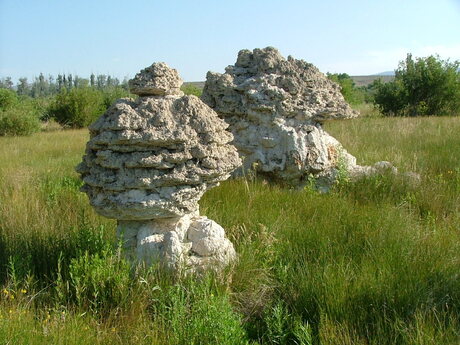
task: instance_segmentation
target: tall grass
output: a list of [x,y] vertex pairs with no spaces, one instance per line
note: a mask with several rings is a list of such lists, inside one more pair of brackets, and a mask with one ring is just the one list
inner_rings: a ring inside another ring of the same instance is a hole
[[201,212],[221,224],[236,247],[239,259],[222,274],[199,278],[173,276],[154,267],[133,269],[124,260],[118,249],[114,235],[115,222],[98,216],[89,206],[85,195],[78,191],[80,182],[73,168],[80,160],[88,137],[85,130],[41,133],[27,138],[0,138],[0,260],[0,343],[23,344],[404,344],[458,344],[460,340],[460,147],[460,120],[453,118],[369,118],[327,123],[326,127],[360,163],[370,164],[378,160],[390,160],[402,171],[415,171],[421,175],[421,183],[417,185],[399,176],[381,176],[341,185],[325,196],[309,189],[301,191],[284,189],[254,177],[226,182],[208,192],[201,201]]

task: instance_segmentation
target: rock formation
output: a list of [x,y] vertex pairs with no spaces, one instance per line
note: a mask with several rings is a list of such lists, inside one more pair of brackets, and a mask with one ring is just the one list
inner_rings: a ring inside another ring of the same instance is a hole
[[235,257],[235,252],[222,227],[213,221],[199,214],[198,202],[204,192],[228,178],[231,172],[241,164],[236,148],[229,143],[234,137],[225,129],[229,126],[211,109],[196,96],[184,96],[180,89],[182,82],[176,70],[169,68],[165,63],[156,63],[138,73],[129,83],[131,92],[141,96],[136,100],[126,98],[117,100],[104,114],[89,127],[90,137],[83,160],[77,168],[84,182],[82,190],[87,193],[91,204],[99,214],[118,220],[117,234],[122,240],[128,254],[148,264],[159,262],[170,268],[188,267],[196,269],[225,265]]
[[289,56],[286,61],[275,48],[269,47],[264,49],[240,50],[235,65],[228,66],[224,74],[209,72],[201,99],[215,110],[229,125],[234,137],[234,143],[243,161],[243,166],[239,173],[252,168],[269,178],[295,186],[300,186],[307,182],[309,178],[314,178],[319,188],[325,190],[336,180],[340,170],[344,169],[353,177],[374,173],[381,170],[394,169],[389,162],[380,162],[372,167],[364,167],[356,165],[356,159],[345,150],[338,141],[322,129],[322,122],[326,120],[352,118],[358,115],[346,102],[341,94],[339,85],[330,80],[314,66],[302,60],[297,60]]

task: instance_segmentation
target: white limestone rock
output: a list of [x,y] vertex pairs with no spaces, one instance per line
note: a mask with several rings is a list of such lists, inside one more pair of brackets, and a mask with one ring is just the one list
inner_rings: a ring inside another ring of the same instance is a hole
[[346,151],[338,141],[322,129],[322,122],[326,120],[352,118],[358,115],[346,102],[341,94],[339,85],[330,80],[314,66],[302,60],[297,60],[289,56],[286,61],[275,48],[268,47],[264,49],[240,50],[235,65],[227,67],[224,74],[209,72],[201,99],[212,108],[229,124],[229,128],[234,136],[234,143],[243,161],[243,167],[237,174],[253,169],[270,179],[279,180],[294,186],[302,186],[311,178],[320,179],[328,185],[334,184],[338,169],[344,168],[356,175],[373,170],[356,166],[356,159]]
[[[89,127],[91,135],[83,161],[77,168],[85,183],[83,190],[88,194],[91,204],[100,214],[109,218],[137,220],[182,216],[197,210],[198,201],[206,190],[215,186],[221,181],[225,180],[240,162],[235,148],[227,143],[232,140],[232,135],[225,130],[227,126],[213,111],[194,96],[167,96],[165,97],[141,97],[135,101],[124,99],[119,100],[103,115]],[[140,118],[143,125],[135,125],[128,119]]]
[[119,221],[117,231],[127,253],[148,265],[159,262],[168,268],[177,270],[184,269],[200,271],[210,268],[219,269],[228,264],[236,258],[236,253],[230,241],[226,238],[224,229],[215,222],[203,216],[199,216],[195,214],[181,217],[143,221]]
[[223,117],[233,121],[241,122],[243,117],[248,117],[249,122],[264,125],[268,124],[275,118],[293,119],[302,122],[307,120],[318,121],[335,118],[350,118],[358,115],[344,100],[341,94],[339,85],[330,80],[314,66],[302,60],[297,60],[289,56],[286,61],[275,48],[268,47],[264,49],[242,50],[238,53],[238,58],[234,66],[228,66],[224,74],[208,72],[205,86],[203,92],[202,99]]
[[139,96],[160,95],[167,95],[172,94],[179,95],[183,94],[180,88],[183,82],[179,76],[177,70],[169,67],[164,63],[160,62],[161,63],[155,63],[139,72],[129,83],[130,92]]
[[[123,238],[125,248],[137,258],[150,264],[159,260],[169,267],[176,267],[177,263],[192,252],[193,243],[186,237],[192,215],[199,223],[198,202],[204,192],[228,178],[232,171],[242,163],[235,148],[229,143],[234,137],[225,129],[229,126],[210,108],[195,96],[186,96],[177,91],[182,83],[176,70],[170,69],[165,63],[157,63],[141,71],[130,83],[133,92],[142,96],[137,99],[119,99],[97,120],[89,127],[90,137],[83,160],[76,168],[85,183],[81,190],[87,193],[91,204],[100,215],[119,220],[117,234]],[[214,239],[226,244],[208,244],[215,249],[212,253],[200,251],[207,260],[210,255],[218,257],[220,248],[227,252],[228,243],[219,238],[208,236],[210,241]]]

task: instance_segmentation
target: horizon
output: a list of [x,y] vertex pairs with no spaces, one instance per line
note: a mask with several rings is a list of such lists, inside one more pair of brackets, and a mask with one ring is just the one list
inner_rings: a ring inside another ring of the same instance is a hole
[[[60,73],[56,75],[53,74],[40,72],[39,74],[31,77],[25,77],[29,83],[33,82],[42,74],[47,81],[51,77],[53,77],[55,82],[58,75],[65,76],[72,76],[72,78],[81,78],[89,81],[91,75],[81,75],[69,73],[70,74],[64,73]],[[394,71],[385,71],[383,72],[374,74],[366,75],[348,75],[352,78],[367,77],[376,77],[374,78],[383,77],[394,76]],[[121,79],[116,76],[100,73],[92,73],[96,77],[99,75],[103,75],[112,77],[117,78],[120,84],[133,78],[135,76],[126,76]],[[183,80],[184,83],[204,83],[206,80],[206,78],[202,80]],[[14,89],[19,82],[19,78],[17,79],[11,79],[14,83]],[[0,75],[0,80],[11,76],[4,76]],[[321,72],[325,74],[328,72]]]
[[411,0],[401,3],[395,0],[379,3],[356,0],[345,3],[336,0],[325,3],[294,1],[287,2],[254,0],[250,2],[237,1],[220,4],[207,0],[192,3],[185,1],[156,4],[146,0],[138,0],[128,6],[124,2],[103,0],[97,2],[85,0],[75,3],[70,1],[39,3],[28,0],[17,2],[10,0],[0,0],[0,78],[11,77],[16,84],[20,77],[27,77],[30,82],[41,73],[45,75],[71,74],[86,78],[93,73],[110,75],[122,81],[126,77],[131,78],[142,69],[156,62],[163,61],[178,71],[185,82],[205,81],[207,71],[223,72],[226,66],[234,64],[239,50],[274,46],[285,58],[289,55],[312,63],[324,73],[346,73],[351,76],[371,76],[395,70],[409,52],[415,57],[424,57],[437,54],[443,59],[452,61],[460,60],[460,25],[460,3],[454,0],[420,1]]

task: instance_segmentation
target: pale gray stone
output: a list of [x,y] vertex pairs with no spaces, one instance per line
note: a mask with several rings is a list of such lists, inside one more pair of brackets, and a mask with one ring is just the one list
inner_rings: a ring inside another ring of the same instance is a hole
[[339,85],[330,80],[313,65],[302,60],[297,60],[291,57],[284,59],[275,48],[269,47],[264,49],[240,50],[235,65],[228,66],[224,74],[208,72],[202,96],[202,100],[212,108],[227,122],[234,137],[234,143],[243,161],[242,169],[236,171],[237,175],[253,169],[269,179],[278,180],[294,186],[302,186],[311,178],[316,179],[325,191],[335,182],[339,170],[343,169],[356,176],[379,171],[378,167],[361,167],[356,164],[356,159],[346,151],[338,141],[323,130],[322,123],[326,120],[354,118],[359,114],[346,103],[341,93]]
[[127,221],[119,222],[118,228],[124,227],[124,233],[136,232],[136,246],[125,247],[128,252],[128,257],[133,256],[138,260],[150,265],[154,263],[159,263],[169,268],[179,270],[183,268],[191,270],[203,270],[209,268],[220,268],[226,265],[236,258],[236,253],[231,243],[225,236],[225,231],[220,225],[206,217],[195,215],[186,215],[182,217],[142,221]]
[[170,68],[164,63],[160,62],[161,63],[155,63],[144,69],[133,78],[129,83],[130,92],[142,96],[157,95],[161,96],[171,94],[175,94],[179,95],[183,94],[180,88],[183,82],[179,76],[177,70]]
[[206,227],[208,222],[200,219],[198,201],[205,192],[227,178],[242,163],[235,148],[231,143],[233,135],[225,130],[229,126],[210,108],[195,96],[185,96],[178,91],[182,82],[176,70],[169,68],[165,63],[156,63],[140,72],[130,83],[133,92],[142,96],[137,99],[118,99],[102,116],[89,126],[90,137],[83,160],[76,168],[85,183],[81,190],[87,193],[91,204],[99,214],[118,220],[117,234],[125,248],[133,253],[138,259],[147,263],[161,262],[168,267],[179,267],[181,263],[188,265],[187,256],[213,255],[217,258],[227,256],[219,253],[220,248],[230,253],[223,229],[213,222],[209,221],[222,230],[222,237],[208,236],[207,239],[223,242],[206,245],[209,250],[199,250],[201,254],[193,252],[193,242],[187,237],[190,225]]

